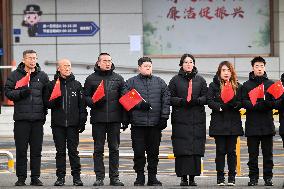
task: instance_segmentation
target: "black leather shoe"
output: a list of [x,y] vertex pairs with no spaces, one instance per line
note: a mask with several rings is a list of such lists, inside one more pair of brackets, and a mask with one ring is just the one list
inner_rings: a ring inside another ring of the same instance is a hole
[[25,178],[22,178],[20,176],[15,184],[15,186],[25,186],[26,185],[25,182]]
[[104,184],[103,179],[96,179],[96,180],[93,185],[94,186],[103,186]]
[[73,185],[76,186],[83,186],[83,183],[80,178],[74,178],[73,181]]
[[114,178],[110,179],[110,185],[113,186],[124,186],[124,184],[118,179],[120,178]]
[[258,179],[253,178],[252,177],[248,183],[248,186],[254,186],[258,185]]
[[54,186],[63,186],[65,183],[65,179],[62,177],[58,177],[55,183],[54,182]]
[[35,186],[43,186],[43,183],[37,178],[32,178],[30,184],[30,185]]
[[265,181],[265,184],[263,185],[268,186],[273,186],[273,183],[271,178],[263,180]]
[[185,176],[181,177],[180,187],[181,186],[188,186],[188,181],[187,176]]

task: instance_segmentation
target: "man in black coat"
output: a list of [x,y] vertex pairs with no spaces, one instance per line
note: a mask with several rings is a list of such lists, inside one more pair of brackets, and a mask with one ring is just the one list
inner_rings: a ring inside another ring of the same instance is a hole
[[[83,182],[81,181],[80,174],[81,168],[80,159],[78,155],[79,153],[77,149],[79,142],[79,133],[82,133],[85,129],[85,124],[87,120],[87,112],[83,97],[83,89],[79,81],[75,80],[75,76],[71,72],[71,64],[70,60],[66,59],[60,59],[58,63],[57,71],[52,82],[48,85],[47,90],[45,94],[45,103],[47,107],[51,109],[51,125],[53,136],[54,141],[57,153],[56,154],[56,169],[57,181],[53,184],[56,186],[63,186],[65,182],[66,168],[66,144],[67,142],[68,154],[70,161],[71,170],[71,174],[73,177],[73,185],[78,186],[83,186]],[[56,82],[59,87],[57,91],[62,92],[55,96],[56,86],[55,88]],[[50,98],[53,93],[54,98]]]
[[[272,179],[273,175],[272,171],[273,167],[273,136],[275,133],[275,126],[274,126],[272,109],[273,109],[275,103],[275,99],[268,93],[266,91],[273,83],[273,81],[268,79],[265,70],[266,61],[261,57],[255,57],[251,62],[252,67],[253,71],[249,73],[249,80],[244,83],[242,89],[242,99],[244,107],[246,110],[245,134],[247,138],[247,143],[249,156],[249,160],[248,164],[249,168],[249,174],[250,180],[248,184],[250,186],[254,186],[258,184],[259,174],[258,162],[259,148],[260,142],[263,156],[263,176],[266,186],[273,186]],[[261,84],[264,84],[264,94],[263,98],[258,98],[256,103],[254,106],[252,103],[249,96],[249,92],[250,92]]]
[[161,131],[167,127],[167,122],[170,112],[170,93],[166,84],[165,81],[158,77],[152,75],[152,62],[150,58],[146,57],[143,57],[138,60],[138,67],[140,74],[127,80],[127,85],[130,90],[134,88],[143,97],[143,101],[135,106],[130,112],[131,134],[132,146],[134,153],[134,169],[137,174],[136,180],[134,183],[135,186],[143,186],[145,182],[144,168],[146,163],[145,150],[147,154],[148,168],[148,186],[160,186],[163,184],[156,179],[159,149],[161,138]]
[[[98,60],[94,68],[95,72],[89,76],[87,78],[84,85],[84,92],[87,105],[91,108],[91,115],[92,133],[94,141],[94,170],[96,174],[96,180],[93,185],[96,186],[104,186],[105,170],[103,159],[105,139],[107,133],[107,138],[109,150],[109,169],[110,185],[119,186],[125,185],[119,180],[119,174],[118,170],[119,164],[119,155],[120,133],[120,128],[123,121],[123,109],[118,99],[127,91],[124,80],[120,75],[114,72],[115,68],[111,56],[107,53],[101,53],[98,58]],[[101,87],[97,88],[103,80],[103,83],[104,93],[103,97],[98,99],[98,101],[93,101],[92,97],[97,89],[100,91]]]
[[[17,186],[23,186],[27,177],[27,153],[28,145],[30,145],[30,151],[31,185],[40,186],[44,184],[39,180],[40,174],[41,156],[43,137],[43,126],[45,122],[47,110],[44,106],[43,97],[45,87],[49,81],[47,74],[41,70],[37,62],[37,53],[33,50],[27,50],[23,52],[23,58],[17,69],[11,73],[6,82],[5,87],[5,94],[9,100],[14,101],[14,136],[16,148],[16,174],[19,180],[14,184]],[[23,77],[29,78],[28,80],[22,81]],[[21,83],[20,87],[16,86]]]

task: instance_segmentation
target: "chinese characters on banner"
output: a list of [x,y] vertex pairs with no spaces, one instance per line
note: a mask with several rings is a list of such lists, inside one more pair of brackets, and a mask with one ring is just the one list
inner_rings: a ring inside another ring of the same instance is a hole
[[[175,4],[171,7],[170,7],[168,12],[166,16],[168,19],[172,19],[175,21],[179,19],[192,19],[201,18],[209,20],[215,19],[219,19],[223,20],[225,18],[230,16],[234,18],[238,18],[243,19],[245,13],[242,7],[238,6],[230,10],[224,6],[217,6],[216,8],[208,6],[203,6],[205,7],[198,8],[194,6],[198,1],[198,0],[193,0],[189,1],[189,5],[186,7],[181,8],[177,8],[177,6],[180,1],[176,0],[168,0],[166,1],[171,1]],[[206,0],[211,3],[214,5],[214,1],[212,0]],[[204,2],[204,0],[199,0],[200,1]],[[227,0],[223,0],[224,2]],[[232,0],[230,1],[234,1],[236,0]]]

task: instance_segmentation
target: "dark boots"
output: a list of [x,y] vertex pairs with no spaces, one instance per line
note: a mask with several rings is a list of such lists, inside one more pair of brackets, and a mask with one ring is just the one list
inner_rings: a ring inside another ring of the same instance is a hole
[[137,177],[134,183],[134,186],[144,186],[145,182],[145,176],[143,172],[138,172],[137,175]]
[[189,179],[188,184],[190,186],[197,186],[197,184],[194,179],[195,176],[189,175]]
[[150,174],[152,173],[148,174],[148,181],[147,186],[162,186],[162,184],[158,179],[157,181],[156,174]]

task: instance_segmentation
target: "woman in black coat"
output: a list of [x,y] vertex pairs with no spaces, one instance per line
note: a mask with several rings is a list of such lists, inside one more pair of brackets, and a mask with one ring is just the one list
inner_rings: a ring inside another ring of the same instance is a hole
[[210,83],[207,96],[208,105],[212,110],[210,125],[209,130],[209,135],[215,138],[216,148],[216,159],[217,183],[220,187],[225,185],[224,171],[225,163],[225,157],[227,153],[227,161],[229,172],[228,185],[235,186],[236,164],[236,149],[237,137],[243,135],[243,131],[240,113],[239,110],[242,106],[241,99],[241,85],[237,81],[236,74],[232,64],[228,61],[224,61],[219,64],[218,70],[214,78],[212,83]]
[[[205,79],[197,73],[197,69],[195,66],[195,60],[193,56],[189,54],[185,54],[181,57],[179,66],[181,67],[179,73],[172,78],[169,84],[169,88],[171,93],[171,98],[172,112],[171,116],[172,128],[172,137],[173,151],[176,158],[175,161],[175,170],[178,177],[181,177],[181,186],[196,186],[194,179],[195,176],[200,175],[201,171],[201,157],[204,156],[206,136],[206,115],[204,106],[206,103],[207,85]],[[189,175],[189,180],[188,182],[187,175]]]

